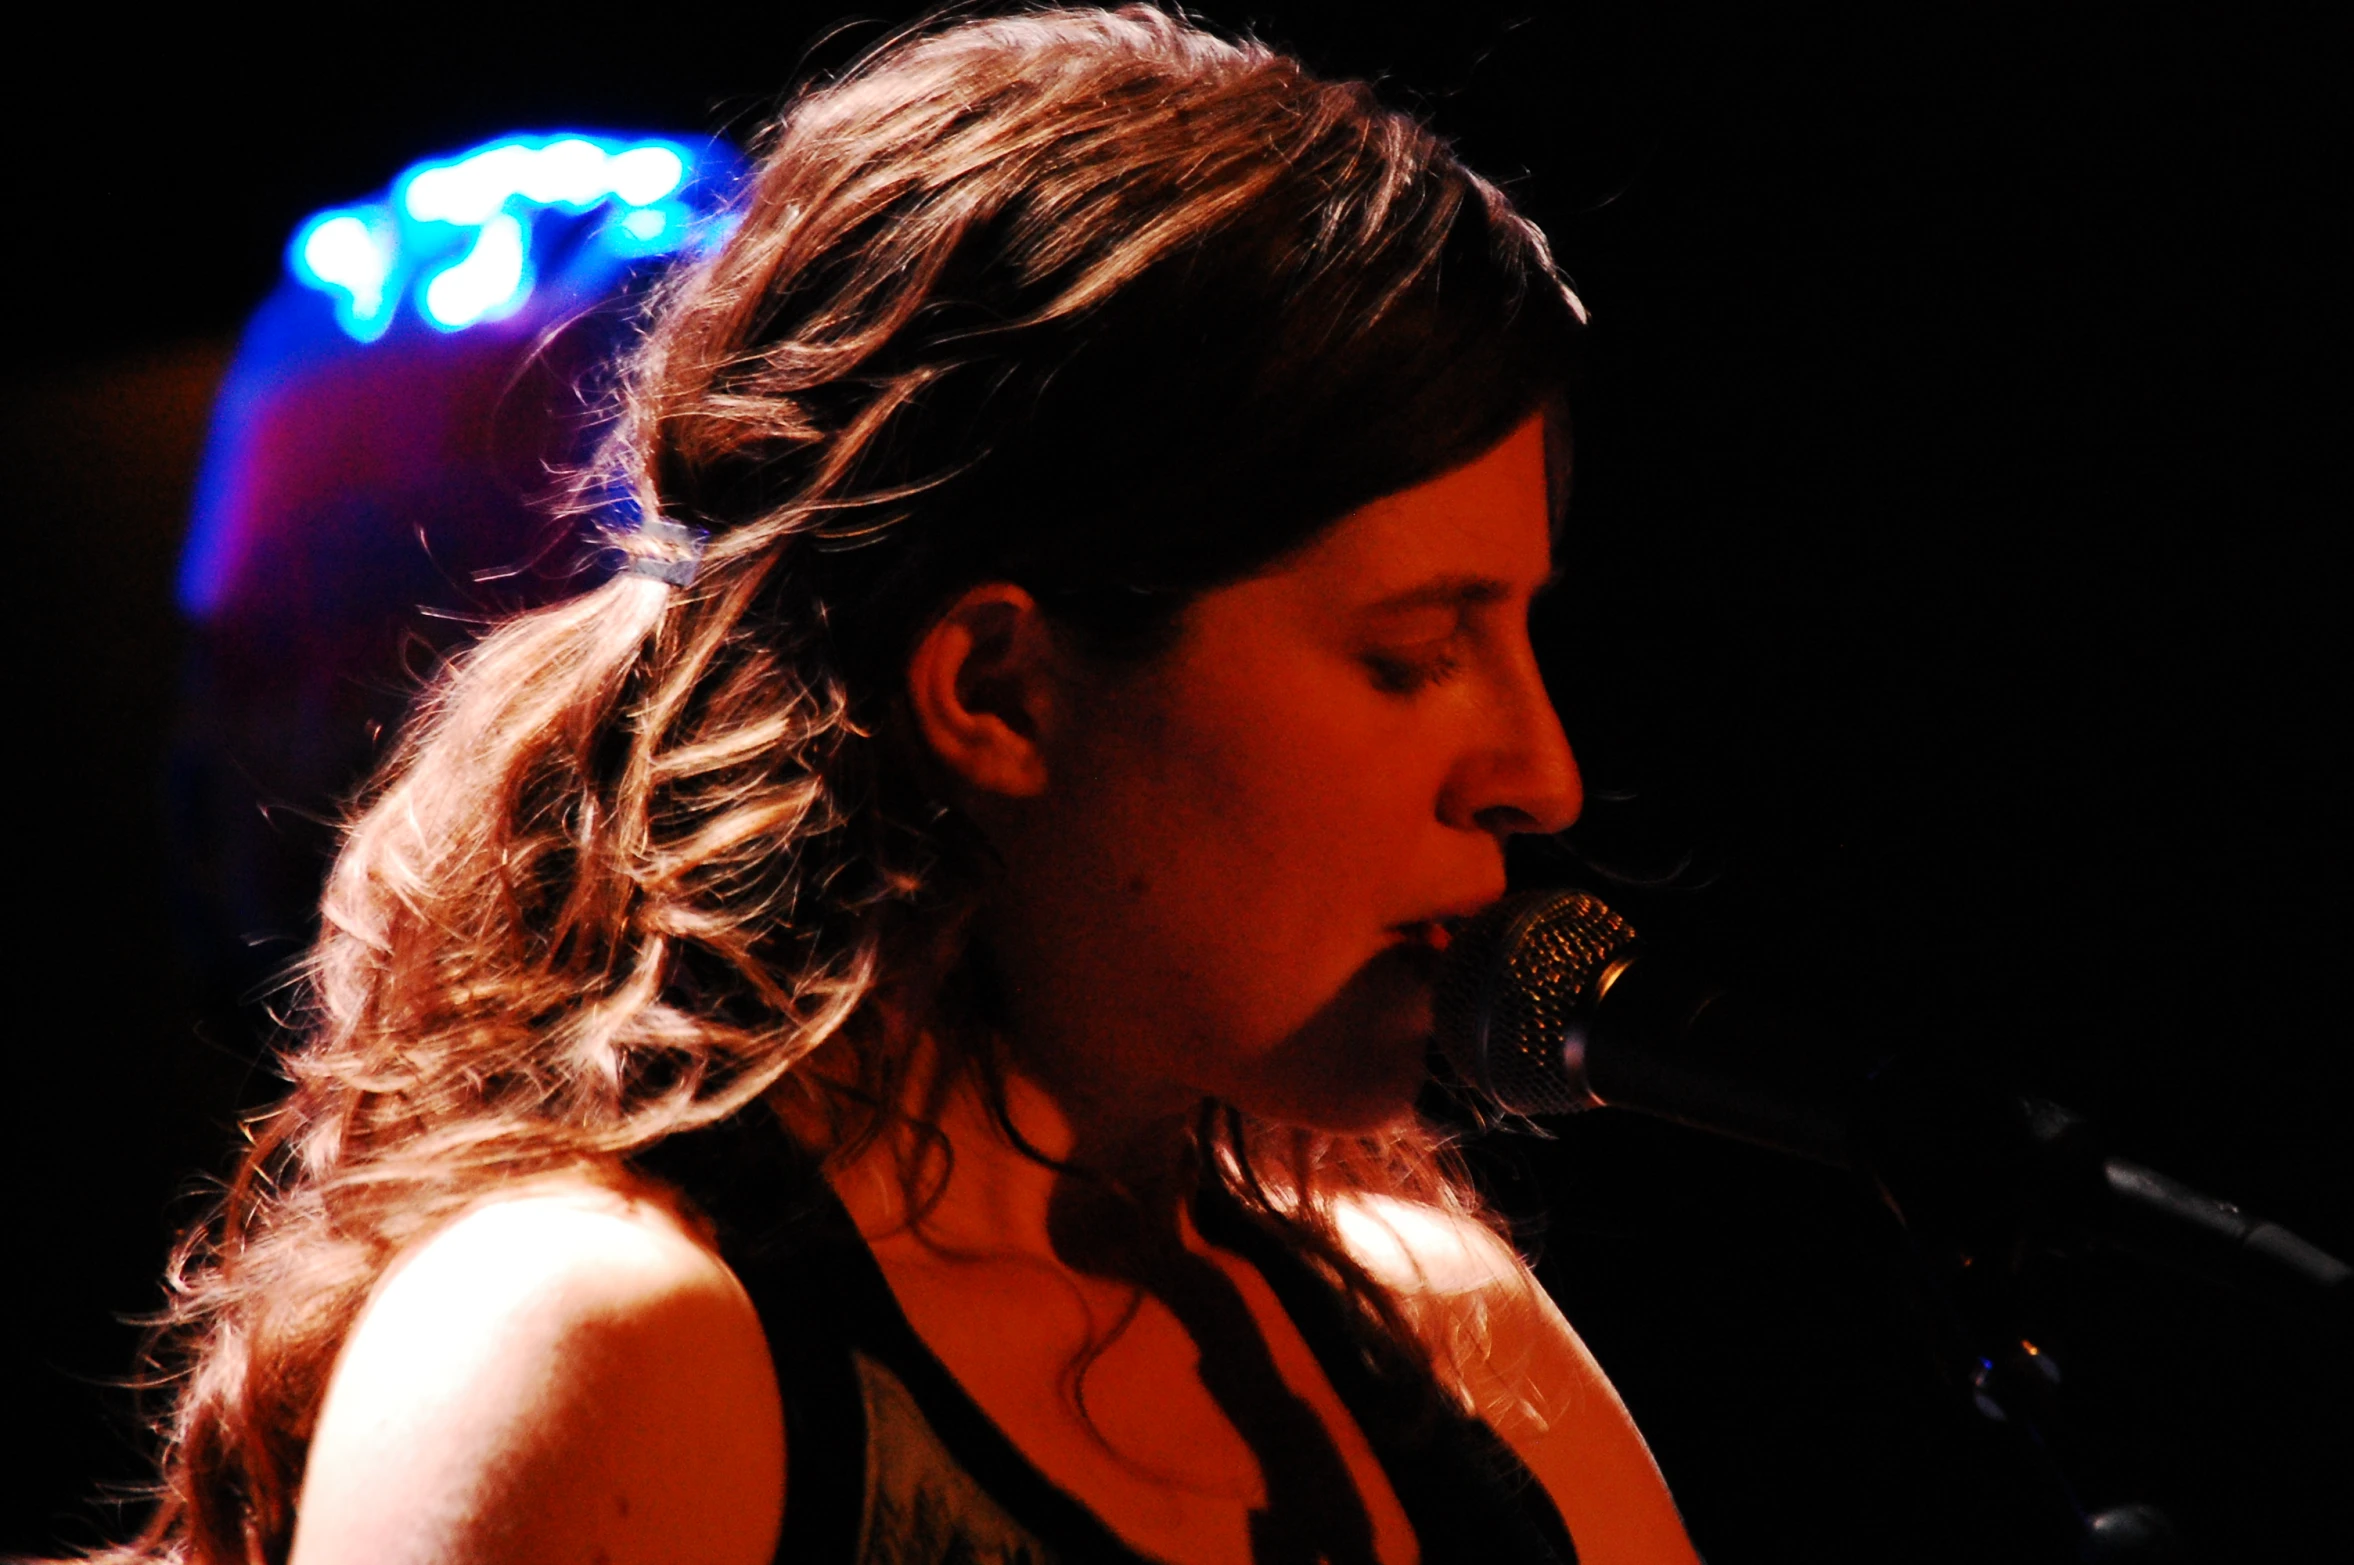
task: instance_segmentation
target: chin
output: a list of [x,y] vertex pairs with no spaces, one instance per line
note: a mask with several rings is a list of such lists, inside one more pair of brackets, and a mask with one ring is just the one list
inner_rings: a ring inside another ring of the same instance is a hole
[[1389,1128],[1409,1120],[1428,1077],[1432,983],[1440,958],[1431,948],[1412,942],[1389,947],[1363,966],[1302,1026],[1266,1057],[1260,1089],[1240,1106],[1267,1119],[1333,1133],[1366,1133]]

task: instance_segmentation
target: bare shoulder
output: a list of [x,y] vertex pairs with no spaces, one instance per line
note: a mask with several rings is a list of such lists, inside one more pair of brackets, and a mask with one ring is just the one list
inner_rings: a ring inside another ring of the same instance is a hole
[[1454,1365],[1464,1395],[1518,1454],[1554,1499],[1587,1565],[1694,1565],[1696,1558],[1664,1479],[1619,1395],[1585,1344],[1510,1244],[1477,1221],[1430,1206],[1376,1195],[1345,1200],[1336,1213],[1341,1238],[1354,1258],[1401,1300],[1440,1362]]
[[1353,1257],[1383,1284],[1404,1295],[1419,1297],[1473,1294],[1499,1287],[1517,1286],[1524,1278],[1534,1285],[1518,1255],[1495,1232],[1469,1218],[1426,1204],[1380,1195],[1352,1194],[1339,1201],[1335,1213],[1339,1235]]
[[675,1561],[693,1565],[761,1565],[773,1551],[783,1505],[783,1426],[773,1369],[755,1309],[731,1271],[655,1191],[617,1192],[584,1184],[533,1189],[472,1210],[413,1247],[380,1282],[338,1358],[311,1446],[298,1513],[292,1565],[425,1561]]
[[1509,1437],[1543,1434],[1567,1414],[1591,1413],[1595,1404],[1624,1413],[1603,1371],[1516,1251],[1492,1230],[1471,1218],[1420,1203],[1360,1194],[1342,1202],[1335,1213],[1341,1238],[1354,1258],[1399,1299],[1439,1360],[1456,1368],[1466,1397]]

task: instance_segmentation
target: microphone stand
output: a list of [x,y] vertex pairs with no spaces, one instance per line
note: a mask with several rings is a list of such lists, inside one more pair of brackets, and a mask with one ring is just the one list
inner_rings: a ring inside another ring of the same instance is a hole
[[1873,1074],[1855,1106],[1844,1161],[1867,1178],[1898,1221],[1898,1257],[1941,1367],[1973,1417],[2000,1430],[2086,1565],[2185,1565],[2193,1554],[2163,1510],[2143,1502],[2093,1506],[2085,1469],[2099,1465],[2060,1404],[2060,1366],[2023,1331],[2017,1282],[2032,1251],[2069,1252],[2106,1242],[2178,1271],[2202,1275],[2242,1293],[2267,1293],[2322,1312],[2341,1328],[2354,1295],[2353,1270],[2295,1235],[2110,1153],[2090,1123],[2044,1099],[2001,1094],[1965,1073],[1894,1061]]
[[[2104,1565],[2180,1565],[2192,1556],[2170,1520],[2151,1504],[2091,1505],[2096,1454],[2062,1415],[2059,1366],[2022,1329],[2017,1278],[2030,1253],[2107,1243],[2236,1289],[2318,1308],[2342,1330],[2354,1299],[2354,1270],[2285,1230],[2111,1153],[2090,1123],[2053,1103],[2001,1092],[1968,1070],[1905,1057],[1884,1064],[1858,1089],[1789,1079],[1789,1061],[1821,1056],[1770,1018],[1670,963],[1645,955],[1604,975],[1601,1002],[1568,1036],[1565,1054],[1594,1101],[1665,1118],[1857,1173],[1897,1220],[1897,1259],[1941,1369],[1971,1417],[1998,1428],[2030,1474],[2079,1561]],[[1760,1046],[1779,1031],[1781,1047]]]
[[2194,1557],[2163,1510],[2144,1501],[2094,1506],[2085,1469],[2098,1466],[2080,1433],[2065,1416],[2059,1395],[2061,1371],[2052,1354],[2021,1331],[2005,1268],[1954,1248],[1940,1254],[1901,1218],[1889,1225],[1892,1257],[1937,1370],[1964,1415],[2000,1440],[2038,1498],[2040,1512],[2069,1558],[2087,1565],[2188,1565]]

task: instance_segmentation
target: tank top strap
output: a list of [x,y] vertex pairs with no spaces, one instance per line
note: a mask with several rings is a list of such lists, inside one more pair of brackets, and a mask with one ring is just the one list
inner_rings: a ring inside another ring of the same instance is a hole
[[1150,1565],[1079,1501],[1040,1472],[974,1401],[907,1321],[871,1252],[815,1163],[761,1104],[723,1123],[668,1139],[639,1160],[641,1168],[681,1189],[715,1225],[721,1253],[755,1304],[774,1361],[786,1413],[786,1522],[774,1559],[785,1565]]
[[1337,1288],[1311,1267],[1280,1234],[1246,1212],[1224,1186],[1210,1180],[1195,1202],[1196,1227],[1206,1240],[1245,1259],[1264,1277],[1373,1449],[1420,1541],[1423,1565],[1577,1565],[1574,1541],[1550,1496],[1507,1444],[1443,1393],[1426,1372],[1369,1342]]
[[847,1301],[834,1278],[849,1269],[839,1233],[834,1232],[823,1179],[765,1106],[757,1103],[726,1121],[669,1137],[635,1159],[641,1170],[674,1186],[711,1223],[719,1250],[756,1307],[778,1382],[785,1422],[787,1505],[776,1560],[841,1565],[858,1559],[865,1479],[866,1423],[855,1364],[843,1331]]

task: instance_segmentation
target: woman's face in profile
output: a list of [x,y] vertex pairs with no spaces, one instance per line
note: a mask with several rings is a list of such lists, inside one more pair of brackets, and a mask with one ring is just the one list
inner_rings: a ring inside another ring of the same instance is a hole
[[1566,828],[1581,806],[1580,779],[1527,638],[1527,611],[1552,570],[1543,425],[1533,416],[1493,450],[1463,467],[1353,512],[1272,572],[1208,593],[1188,609],[1177,644],[1145,667],[1074,677],[1064,717],[1043,736],[1046,784],[1001,835],[1008,876],[990,922],[1017,1039],[1045,1080],[1109,1102],[1182,1106],[1210,1094],[1270,1118],[1337,1129],[1375,1126],[1406,1111],[1422,1081],[1440,922],[1500,896],[1506,836]]

